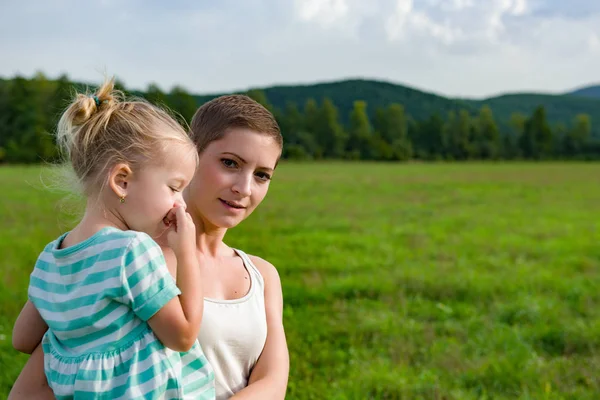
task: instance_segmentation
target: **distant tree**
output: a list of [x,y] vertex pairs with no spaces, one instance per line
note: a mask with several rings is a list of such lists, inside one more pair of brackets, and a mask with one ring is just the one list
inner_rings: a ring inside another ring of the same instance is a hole
[[119,79],[115,79],[114,85],[114,89],[122,92],[127,96],[131,95],[131,94],[127,89],[124,82],[123,81]]
[[[57,155],[57,150],[55,144],[55,135],[56,121],[53,114],[54,108],[51,102],[55,93],[56,87],[55,83],[48,80],[43,73],[37,72],[32,80],[29,81],[31,100],[31,105],[33,114],[31,130],[31,136],[28,143],[23,143],[22,146],[34,149],[36,156],[45,161],[52,161]],[[30,161],[35,162],[35,157]]]
[[4,162],[6,155],[6,146],[10,132],[9,125],[9,113],[8,94],[9,84],[5,81],[0,81],[0,162]]
[[344,155],[346,143],[348,139],[347,135],[339,121],[338,110],[330,99],[325,98],[320,108],[317,113],[315,127],[316,139],[319,146],[323,151],[323,156],[329,158],[342,158]]
[[[304,120],[303,133],[299,135],[302,139],[299,141],[304,141],[304,147],[313,158],[322,158],[324,150],[316,139],[315,139],[318,134],[320,128],[319,123],[320,112],[317,103],[314,99],[310,98],[306,102],[304,108]],[[306,135],[310,135],[313,139],[310,140],[310,144],[307,143]]]
[[182,124],[189,124],[197,108],[197,103],[193,96],[188,93],[185,89],[180,86],[175,86],[169,93],[167,99],[168,106],[173,110],[180,114],[183,119]]
[[477,120],[475,129],[476,133],[476,140],[474,140],[474,144],[477,149],[477,156],[484,159],[496,159],[500,154],[500,141],[499,130],[494,118],[492,110],[489,106],[485,105],[481,109]]
[[379,132],[375,131],[372,135],[371,139],[370,148],[370,158],[376,160],[383,160],[388,161],[394,159],[394,152],[391,144],[386,141]]
[[568,133],[568,129],[566,125],[562,122],[558,122],[551,126],[552,134],[553,138],[552,141],[553,145],[552,150],[552,156],[560,159],[567,158],[568,156],[565,151],[565,146],[566,138]]
[[403,106],[399,104],[391,104],[386,109],[378,108],[375,113],[374,123],[375,133],[373,143],[377,153],[379,154],[377,158],[387,160],[406,160],[412,157],[413,148],[408,133],[408,123]]
[[373,159],[375,155],[371,147],[372,139],[372,129],[367,112],[367,104],[363,101],[354,101],[354,107],[350,115],[349,139],[347,149],[352,158],[365,159]]
[[517,159],[523,156],[520,146],[521,138],[524,133],[524,127],[527,117],[520,113],[513,113],[508,124],[508,129],[501,134],[500,145],[500,150],[502,158],[507,159]]
[[306,101],[304,107],[304,129],[309,132],[314,133],[318,130],[318,125],[319,111],[317,103],[314,99],[310,98]]
[[257,89],[250,89],[246,94],[246,95],[265,107],[268,110],[273,113],[274,113],[274,108],[269,102],[266,94],[263,90]]
[[471,119],[468,111],[463,109],[457,115],[454,111],[450,111],[444,128],[444,132],[447,139],[448,147],[448,153],[451,159],[456,160],[464,160],[469,158],[473,151],[470,139],[472,135],[472,128]]
[[552,146],[552,132],[546,118],[545,108],[543,106],[539,106],[534,110],[533,114],[525,123],[524,132],[521,138],[520,146],[525,158],[536,159],[546,158],[551,154]]
[[7,98],[7,114],[8,114],[6,130],[6,136],[2,138],[2,146],[6,152],[6,161],[11,162],[35,162],[40,160],[36,154],[36,143],[32,143],[39,134],[39,121],[36,115],[36,100],[34,97],[35,93],[32,89],[32,85],[23,77],[18,76],[13,79],[8,88]]
[[298,149],[303,148],[307,157],[305,158],[322,158],[322,150],[319,146],[316,140],[314,135],[309,133],[305,131],[300,131],[298,137]]
[[408,126],[412,127],[409,131],[409,136],[410,140],[413,145],[415,154],[419,158],[429,160],[442,159],[446,157],[448,152],[448,139],[444,127],[445,123],[443,119],[438,113],[435,113],[427,119],[423,121],[418,121]]
[[564,153],[569,157],[576,157],[585,152],[585,148],[589,141],[591,136],[591,120],[588,114],[578,114],[574,120],[571,129],[569,129],[563,141],[564,145]]
[[303,117],[296,104],[292,102],[288,102],[283,112],[279,114],[277,119],[281,130],[284,141],[284,152],[283,156],[287,158],[287,149],[292,145],[297,145],[299,142],[299,134],[303,129]]
[[168,102],[167,95],[162,91],[158,85],[154,83],[150,83],[147,89],[144,97],[153,104],[161,106],[165,106]]

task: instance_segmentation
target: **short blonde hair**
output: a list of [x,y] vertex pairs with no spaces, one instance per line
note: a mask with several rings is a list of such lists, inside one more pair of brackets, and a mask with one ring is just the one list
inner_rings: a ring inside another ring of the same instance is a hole
[[57,144],[73,169],[84,194],[89,196],[105,184],[106,172],[112,166],[121,162],[128,163],[134,169],[147,160],[160,160],[167,150],[169,142],[178,142],[184,144],[194,145],[185,131],[166,110],[151,104],[142,99],[126,100],[123,93],[114,89],[114,79],[108,79],[92,95],[79,93],[60,118],[57,131]]

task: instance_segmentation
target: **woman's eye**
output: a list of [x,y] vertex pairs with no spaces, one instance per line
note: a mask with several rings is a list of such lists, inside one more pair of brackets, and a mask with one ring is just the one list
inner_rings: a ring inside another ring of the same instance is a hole
[[220,161],[228,168],[233,168],[237,166],[237,162],[231,159],[224,158]]
[[258,172],[260,173],[255,174],[259,179],[264,181],[268,181],[272,178],[271,177],[269,174],[262,172]]

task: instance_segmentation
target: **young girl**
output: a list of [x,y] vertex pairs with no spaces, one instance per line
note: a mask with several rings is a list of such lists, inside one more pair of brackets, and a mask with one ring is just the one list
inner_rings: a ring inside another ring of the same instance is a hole
[[[29,302],[16,323],[14,334],[34,336],[48,329],[42,340],[45,372],[49,385],[58,399],[84,398],[105,399],[215,399],[214,374],[197,342],[203,311],[203,295],[195,239],[195,228],[180,192],[190,183],[199,159],[195,147],[181,127],[164,111],[142,101],[122,101],[119,93],[113,90],[113,81],[106,81],[93,97],[79,94],[63,115],[58,126],[58,142],[67,154],[87,200],[85,214],[77,227],[47,245],[39,257],[31,276],[29,291]],[[176,283],[169,272],[162,251],[153,239],[164,234],[177,259]]]

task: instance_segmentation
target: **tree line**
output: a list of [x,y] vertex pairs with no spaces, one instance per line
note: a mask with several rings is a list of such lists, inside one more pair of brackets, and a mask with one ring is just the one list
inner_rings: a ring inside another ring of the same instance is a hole
[[[264,92],[259,90],[251,90],[245,93],[272,111],[280,125],[284,138],[284,159],[338,159],[392,161],[418,160],[493,160],[600,159],[600,140],[591,136],[592,124],[590,115],[578,114],[570,124],[549,124],[544,106],[539,106],[529,115],[514,112],[509,121],[496,121],[491,108],[485,105],[475,114],[463,108],[443,113],[435,112],[427,118],[417,120],[407,113],[403,105],[394,103],[371,110],[366,101],[356,99],[348,116],[342,114],[330,98],[309,99],[303,104],[288,103],[281,109],[270,104]],[[64,75],[56,79],[48,79],[41,72],[30,78],[17,76],[11,79],[0,79],[0,163],[32,163],[55,160],[58,155],[53,133],[61,113],[68,104],[74,88],[85,89],[83,84],[71,81]],[[182,123],[189,122],[200,103],[197,98],[178,85],[165,93],[156,84],[151,84],[145,92],[132,91],[128,94],[145,97],[148,101],[168,107],[179,115]],[[127,92],[122,82],[116,82],[119,88]]]

